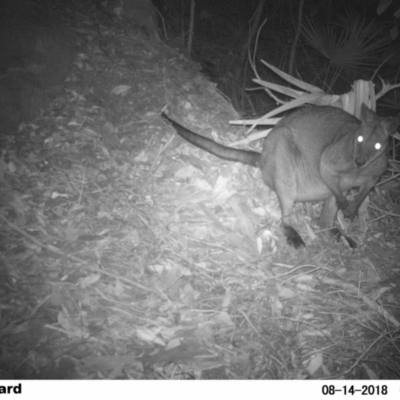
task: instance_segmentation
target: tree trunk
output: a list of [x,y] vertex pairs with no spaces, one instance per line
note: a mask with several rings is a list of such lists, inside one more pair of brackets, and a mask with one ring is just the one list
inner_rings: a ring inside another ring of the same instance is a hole
[[194,26],[195,6],[195,0],[191,0],[190,11],[190,18],[189,33],[188,38],[187,49],[190,55],[192,54],[192,46],[194,31]]
[[300,0],[299,5],[298,16],[297,27],[294,39],[291,47],[289,63],[289,68],[288,73],[293,76],[294,68],[294,64],[297,46],[301,30],[302,24],[302,20],[304,4],[304,0]]

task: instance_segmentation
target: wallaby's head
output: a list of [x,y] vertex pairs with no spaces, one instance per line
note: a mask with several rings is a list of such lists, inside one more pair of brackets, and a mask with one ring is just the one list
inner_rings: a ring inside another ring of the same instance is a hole
[[374,112],[369,109],[365,104],[362,104],[361,111],[361,124],[355,135],[354,152],[354,161],[357,166],[361,167],[371,162],[382,154],[385,154],[387,148],[389,135],[393,133],[397,129],[398,121],[394,118],[390,117],[383,119],[379,119]]

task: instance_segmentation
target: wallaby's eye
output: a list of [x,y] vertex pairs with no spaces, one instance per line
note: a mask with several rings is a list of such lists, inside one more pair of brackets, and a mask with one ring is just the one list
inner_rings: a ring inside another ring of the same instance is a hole
[[376,150],[380,150],[382,146],[381,145],[379,142],[377,143],[376,143],[374,147],[375,147]]
[[363,136],[362,137],[361,135],[357,137],[357,141],[360,143],[362,143],[364,139]]

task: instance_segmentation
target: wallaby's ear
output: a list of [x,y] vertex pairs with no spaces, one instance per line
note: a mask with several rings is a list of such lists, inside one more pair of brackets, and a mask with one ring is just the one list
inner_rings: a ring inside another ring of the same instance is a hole
[[376,114],[371,110],[368,107],[365,103],[362,103],[361,108],[361,118],[360,116],[361,121],[366,122],[371,122],[377,119]]
[[382,126],[388,134],[393,134],[396,130],[398,126],[399,123],[397,119],[393,117],[386,117],[388,118],[384,118],[381,122]]

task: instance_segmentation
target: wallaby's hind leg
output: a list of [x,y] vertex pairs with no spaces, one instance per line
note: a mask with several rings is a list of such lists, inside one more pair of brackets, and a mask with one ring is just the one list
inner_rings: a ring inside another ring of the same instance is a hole
[[290,225],[283,223],[283,230],[285,237],[286,235],[287,243],[297,249],[301,247],[305,247],[305,244],[301,237],[295,229]]
[[301,158],[301,153],[293,138],[293,132],[286,127],[275,128],[272,136],[266,140],[260,161],[264,182],[275,191],[279,199],[282,216],[282,229],[289,245],[297,249],[306,245],[301,237],[291,224],[291,215],[294,203],[298,194],[298,178],[297,174],[298,162]]
[[291,224],[290,217],[293,208],[295,196],[290,195],[290,188],[287,187],[283,190],[285,194],[283,195],[281,191],[277,187],[277,192],[281,208],[282,218],[282,226],[283,232],[287,240],[287,243],[297,249],[305,245],[305,244],[298,232],[295,230]]
[[319,224],[321,229],[324,230],[324,236],[329,239],[334,239],[339,242],[341,234],[338,228],[334,227],[334,222],[339,208],[337,202],[336,198],[333,194],[332,196],[325,200],[321,214]]

